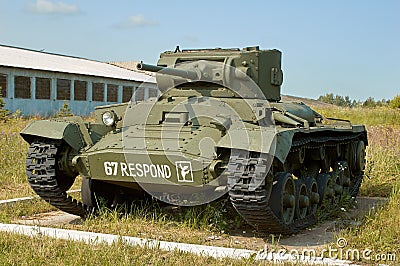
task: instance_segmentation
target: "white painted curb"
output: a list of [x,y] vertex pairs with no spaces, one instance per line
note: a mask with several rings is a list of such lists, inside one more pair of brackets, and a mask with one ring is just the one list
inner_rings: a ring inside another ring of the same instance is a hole
[[45,227],[21,225],[15,224],[0,224],[0,231],[15,233],[30,236],[45,236],[60,239],[80,241],[90,244],[98,244],[102,243],[111,244],[120,241],[129,245],[169,251],[177,250],[191,253],[203,256],[208,256],[216,258],[232,258],[236,259],[245,258],[249,258],[253,255],[256,260],[263,260],[277,262],[301,262],[310,264],[329,265],[350,265],[354,266],[351,261],[339,260],[317,257],[296,257],[289,254],[284,255],[280,255],[276,253],[269,252],[269,253],[258,252],[251,250],[230,248],[191,244],[171,242],[125,236],[88,232],[82,231],[61,229]]
[[[39,198],[39,196],[31,196],[33,197],[28,197],[16,198],[4,200],[0,200],[0,205],[4,204],[8,204],[24,201],[32,200],[36,198]],[[67,193],[80,192],[81,190],[79,189],[77,190],[71,190],[67,191]]]
[[0,200],[0,205],[5,204],[13,203],[22,201],[26,201],[31,200],[35,198],[39,198],[37,197],[24,197],[22,198],[17,198],[4,200]]

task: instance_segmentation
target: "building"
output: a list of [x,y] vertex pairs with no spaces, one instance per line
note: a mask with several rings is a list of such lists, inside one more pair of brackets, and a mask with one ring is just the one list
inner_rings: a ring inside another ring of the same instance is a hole
[[154,76],[115,65],[97,61],[13,47],[0,45],[0,84],[2,96],[6,104],[5,108],[13,112],[19,110],[25,115],[51,115],[57,112],[66,101],[75,115],[89,115],[96,106],[124,102],[131,100],[141,100],[158,95]]

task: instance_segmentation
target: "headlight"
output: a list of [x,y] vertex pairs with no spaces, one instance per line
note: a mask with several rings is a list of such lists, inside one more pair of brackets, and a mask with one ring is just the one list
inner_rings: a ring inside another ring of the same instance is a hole
[[107,126],[113,126],[115,123],[116,117],[115,113],[111,111],[108,111],[102,114],[102,119],[103,123]]

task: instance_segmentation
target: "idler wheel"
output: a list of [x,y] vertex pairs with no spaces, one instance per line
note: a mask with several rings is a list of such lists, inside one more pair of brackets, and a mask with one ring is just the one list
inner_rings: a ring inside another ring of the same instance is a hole
[[71,188],[75,180],[78,173],[75,169],[72,168],[70,164],[70,160],[74,153],[76,153],[71,147],[65,144],[62,144],[58,149],[58,153],[56,159],[56,177],[58,186],[61,190],[66,191]]
[[81,193],[82,201],[89,209],[93,209],[97,206],[96,203],[96,199],[93,190],[92,179],[84,178],[82,178]]
[[87,206],[89,210],[93,210],[97,209],[100,205],[104,203],[106,207],[112,208],[112,201],[116,191],[119,191],[114,185],[105,183],[101,181],[86,178],[82,178],[81,194],[82,198],[82,202]]
[[308,209],[308,214],[316,214],[320,200],[320,196],[318,192],[318,185],[315,179],[311,177],[310,177],[305,180],[305,184],[307,189],[307,192],[309,196],[310,202]]
[[290,173],[285,172],[279,173],[275,175],[274,180],[274,184],[272,188],[272,192],[270,200],[270,205],[272,210],[275,214],[283,223],[287,224],[291,224],[293,221],[295,213],[296,199],[296,192],[295,183]]
[[357,170],[357,165],[356,167],[357,161],[357,151],[358,141],[354,141],[350,143],[349,143],[347,147],[347,152],[346,161],[348,161],[351,171],[352,172],[356,172]]
[[365,157],[365,145],[363,141],[358,141],[357,145],[356,146],[356,154],[355,165],[355,169],[360,172],[360,171],[364,171],[366,162]]
[[305,218],[307,214],[308,208],[310,205],[310,198],[309,198],[307,190],[306,185],[301,179],[297,179],[295,183],[296,183],[296,217],[300,219],[301,219]]

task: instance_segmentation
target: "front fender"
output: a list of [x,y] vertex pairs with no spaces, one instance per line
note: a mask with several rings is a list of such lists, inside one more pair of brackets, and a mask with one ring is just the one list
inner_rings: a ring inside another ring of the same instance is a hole
[[283,163],[286,159],[291,147],[293,135],[293,132],[290,131],[278,132],[273,128],[269,129],[265,129],[259,130],[255,130],[237,129],[231,130],[218,142],[216,146],[224,148],[246,150],[256,152],[269,154],[273,155],[277,158]]
[[82,132],[82,130],[86,130],[86,128],[82,129],[82,127],[76,122],[63,121],[51,120],[37,120],[39,121],[34,121],[28,124],[20,133],[23,139],[29,143],[33,143],[34,139],[38,137],[46,139],[59,140],[63,140],[74,149],[78,151],[89,144],[85,137],[85,133],[88,134],[88,132]]

